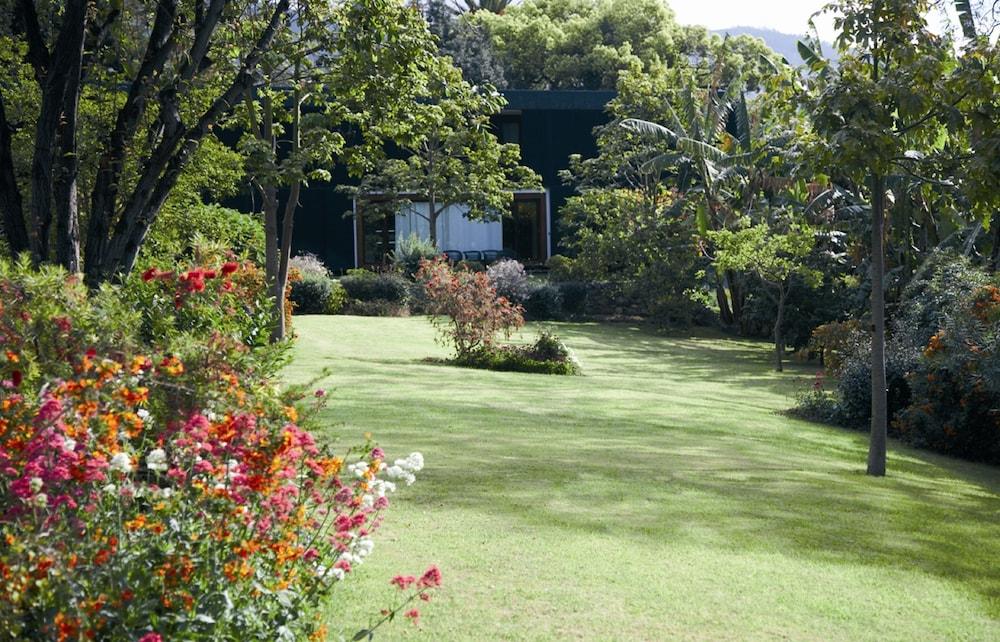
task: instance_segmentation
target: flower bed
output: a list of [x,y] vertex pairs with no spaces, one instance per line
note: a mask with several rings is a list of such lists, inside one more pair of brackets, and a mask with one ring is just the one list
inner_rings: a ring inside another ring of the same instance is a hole
[[[187,354],[134,349],[144,343],[116,332],[101,333],[102,298],[91,304],[81,285],[55,271],[35,277],[0,265],[0,340],[0,523],[0,630],[15,639],[68,640],[288,640],[326,636],[313,613],[324,597],[373,551],[373,539],[398,484],[410,485],[424,464],[419,452],[390,463],[385,453],[370,440],[344,453],[333,453],[302,427],[324,403],[324,394],[280,393],[273,384],[273,369],[255,361],[244,337],[197,324],[172,345],[194,345]],[[144,284],[178,296],[148,298],[150,304],[174,308],[180,320],[187,305],[227,310],[239,267],[229,263],[220,270],[146,274]],[[425,596],[441,582],[437,571],[409,588],[409,599]],[[248,315],[243,306],[233,314]]]

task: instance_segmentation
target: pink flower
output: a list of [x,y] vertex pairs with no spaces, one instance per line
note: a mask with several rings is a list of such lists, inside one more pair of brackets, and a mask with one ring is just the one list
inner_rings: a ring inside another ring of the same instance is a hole
[[437,566],[431,565],[421,577],[418,583],[419,588],[439,587],[441,584],[441,573]]
[[408,576],[396,575],[390,582],[390,584],[397,586],[400,590],[404,590],[416,582],[416,578],[413,576]]
[[377,447],[372,450],[371,455],[371,459],[385,459],[385,454],[381,448]]
[[418,625],[419,621],[420,614],[418,609],[411,609],[404,614],[406,618],[411,619],[414,625]]
[[159,634],[154,632],[150,632],[139,638],[137,642],[163,642],[163,638]]
[[63,412],[62,403],[57,399],[51,397],[47,397],[38,411],[35,419],[36,425],[46,423],[58,417]]

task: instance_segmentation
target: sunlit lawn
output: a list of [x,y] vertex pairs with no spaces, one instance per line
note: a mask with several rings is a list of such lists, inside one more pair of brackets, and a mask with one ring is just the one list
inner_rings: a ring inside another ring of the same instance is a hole
[[417,484],[398,492],[373,556],[342,588],[330,609],[332,640],[354,632],[394,596],[387,581],[398,572],[415,573],[436,562],[445,574],[441,597],[424,608],[420,629],[399,621],[379,631],[380,639],[467,640],[520,639],[668,640],[672,639],[917,640],[1000,640],[1000,471],[892,446],[889,478],[874,479],[864,476],[865,436],[778,415],[810,372],[771,373],[767,345],[704,334],[665,336],[622,325],[559,324],[557,330],[583,363],[584,377],[561,377],[467,370],[421,362],[424,357],[446,355],[424,318],[297,317],[296,358],[287,371],[290,381],[305,381],[327,367],[332,373],[320,384],[332,392],[324,436],[349,446],[370,430],[392,457],[420,450],[428,463]]

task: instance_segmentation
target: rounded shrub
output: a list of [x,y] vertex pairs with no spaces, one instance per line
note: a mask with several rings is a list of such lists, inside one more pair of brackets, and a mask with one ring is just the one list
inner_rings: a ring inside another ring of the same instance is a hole
[[487,274],[498,295],[503,296],[514,303],[522,303],[526,300],[530,290],[528,277],[522,263],[512,259],[503,259],[489,266]]
[[557,320],[563,318],[563,297],[558,287],[549,283],[535,283],[530,286],[528,295],[524,302],[524,306],[527,318],[531,320]]
[[343,287],[338,282],[326,277],[311,275],[304,275],[302,279],[291,283],[291,287],[289,297],[294,306],[295,314],[337,314],[343,306],[347,296]]
[[369,302],[374,301],[385,301],[397,303],[405,303],[410,290],[409,281],[401,274],[394,272],[374,272],[367,270],[352,270],[339,280],[350,299]]

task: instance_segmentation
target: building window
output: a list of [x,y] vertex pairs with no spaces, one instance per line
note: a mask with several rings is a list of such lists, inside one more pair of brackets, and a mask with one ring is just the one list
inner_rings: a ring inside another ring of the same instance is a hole
[[505,115],[500,117],[498,136],[500,142],[506,144],[515,144],[520,145],[521,141],[521,127],[520,116]]
[[362,241],[360,248],[359,265],[381,265],[391,262],[395,247],[395,231],[396,218],[394,214],[388,213],[382,216],[376,216],[358,217],[358,224]]

